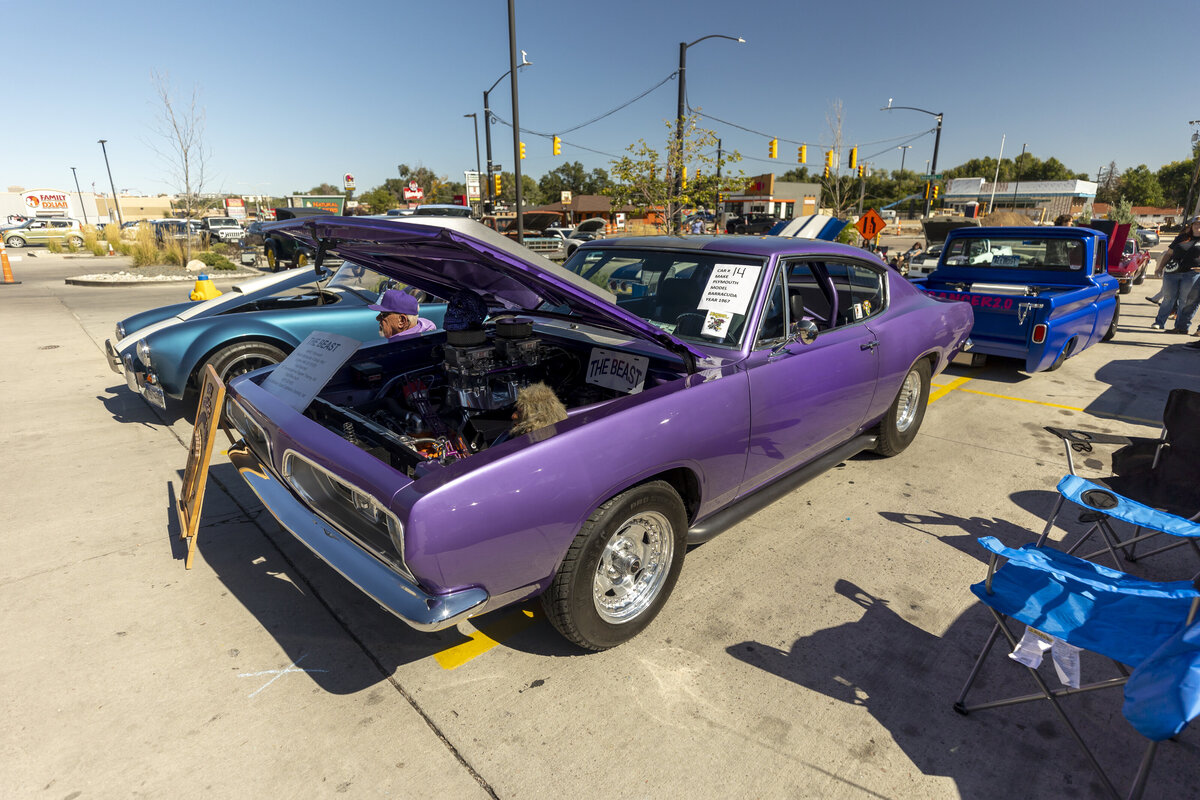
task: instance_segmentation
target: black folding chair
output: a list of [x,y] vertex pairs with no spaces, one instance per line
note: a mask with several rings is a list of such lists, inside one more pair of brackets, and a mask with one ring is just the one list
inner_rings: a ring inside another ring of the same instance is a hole
[[[1094,523],[1066,552],[1073,553],[1097,532],[1104,541],[1104,548],[1082,556],[1086,560],[1107,552],[1121,568],[1122,559],[1128,563],[1187,544],[1200,557],[1200,393],[1178,388],[1170,393],[1163,414],[1163,430],[1158,438],[1135,438],[1088,431],[1049,427],[1045,429],[1063,440],[1070,477],[1076,477],[1073,453],[1090,454],[1096,445],[1121,445],[1112,455],[1112,474],[1084,482],[1082,478],[1072,481],[1065,477],[1059,485],[1060,495],[1048,519],[1039,544],[1045,540],[1067,498],[1084,508],[1079,521]],[[1138,555],[1136,544],[1162,533],[1174,534],[1179,540]],[[1120,539],[1112,521],[1122,520],[1134,526],[1132,538]]]

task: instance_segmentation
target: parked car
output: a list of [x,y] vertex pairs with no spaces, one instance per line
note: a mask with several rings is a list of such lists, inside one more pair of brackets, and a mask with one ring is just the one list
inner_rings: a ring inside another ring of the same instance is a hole
[[1152,265],[1151,254],[1142,248],[1137,237],[1130,235],[1131,224],[1104,219],[1091,221],[1086,227],[1101,231],[1107,238],[1107,273],[1119,281],[1119,294],[1129,294],[1132,290],[1132,286],[1143,283],[1147,271]]
[[[169,398],[177,400],[199,386],[204,366],[211,363],[222,380],[281,360],[316,327],[368,343],[379,341],[376,313],[366,306],[376,301],[383,289],[395,287],[395,281],[369,269],[343,263],[336,273],[323,269],[321,279],[309,268],[292,270],[249,280],[211,300],[168,305],[136,314],[117,323],[113,340],[106,340],[105,347],[110,367],[125,378],[130,389],[142,395],[152,405],[165,409]],[[421,314],[440,325],[446,306],[436,299],[421,306]]]
[[926,279],[917,282],[920,287],[938,297],[969,302],[975,310],[971,336],[974,354],[1004,356],[1023,360],[1025,372],[1053,371],[1089,346],[1114,338],[1119,318],[1118,280],[1107,272],[1108,256],[1107,238],[1101,231],[1084,227],[1011,227],[958,228],[947,235],[936,270]]
[[980,221],[974,218],[958,217],[960,218],[940,218],[923,220],[922,224],[925,235],[926,245],[923,254],[913,257],[909,262],[907,276],[913,279],[928,277],[937,266],[942,248],[942,244],[951,231],[965,227],[979,227]]
[[1155,229],[1139,228],[1136,231],[1136,238],[1143,247],[1157,246],[1160,242],[1160,235]]
[[156,243],[160,248],[172,241],[182,241],[190,237],[195,244],[202,244],[202,237],[199,222],[185,219],[160,219],[151,221],[153,227]]
[[3,230],[4,244],[10,248],[18,248],[36,244],[47,244],[52,241],[79,247],[84,243],[82,228],[78,220],[67,218],[34,218]]
[[256,220],[249,223],[246,229],[242,242],[245,247],[262,247],[265,242],[263,227],[265,222],[260,220]]
[[265,257],[270,271],[278,271],[286,266],[297,267],[307,266],[315,254],[315,249],[310,249],[304,246],[298,246],[292,237],[275,234],[276,223],[293,219],[332,215],[329,210],[317,208],[291,207],[275,208],[275,223],[268,223],[263,227]]
[[207,247],[216,242],[223,243],[236,243],[243,239],[246,233],[239,222],[231,217],[205,217],[200,222],[200,232],[203,242]]
[[779,220],[771,215],[758,213],[752,213],[730,218],[726,224],[726,233],[739,234],[758,234],[767,233]]
[[[969,305],[931,299],[863,250],[828,242],[775,237],[633,237],[586,242],[560,267],[474,222],[460,219],[392,220],[326,217],[279,229],[309,248],[321,237],[344,258],[449,300],[456,329],[359,351],[337,372],[307,408],[294,408],[263,385],[271,368],[232,379],[225,408],[244,440],[228,453],[235,467],[281,525],[375,601],[418,630],[438,630],[480,613],[540,595],[552,625],[581,648],[599,650],[623,643],[645,628],[664,605],[681,571],[687,544],[711,537],[762,501],[764,487],[792,487],[864,449],[895,456],[912,441],[921,425],[932,378],[964,347],[973,316]],[[563,409],[537,390],[544,423],[525,433],[510,430],[524,389],[539,382],[554,392]],[[621,298],[606,288],[616,270],[629,270],[647,291]],[[378,375],[373,387],[362,380],[367,369]]]
[[444,216],[469,218],[473,215],[470,207],[451,204],[428,204],[420,206],[414,210],[411,216]]

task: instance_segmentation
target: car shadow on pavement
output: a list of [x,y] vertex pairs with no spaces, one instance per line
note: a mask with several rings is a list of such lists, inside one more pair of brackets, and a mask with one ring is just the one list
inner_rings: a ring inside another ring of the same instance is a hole
[[[387,680],[399,667],[469,640],[455,629],[433,633],[417,632],[384,610],[294,540],[260,504],[244,509],[227,488],[242,482],[232,464],[212,465],[202,507],[193,571],[210,570],[233,596],[262,626],[294,663],[304,658],[313,682],[331,694],[352,694]],[[181,539],[174,504],[177,486],[182,485],[182,475],[168,486],[170,524],[166,527],[172,554],[179,562],[186,556],[187,542]]]
[[[1182,341],[1160,348],[1147,358],[1108,361],[1096,371],[1094,379],[1109,386],[1084,408],[1086,412],[1097,417],[1117,419],[1161,429],[1162,412],[1169,392],[1175,388],[1184,388],[1200,392],[1200,349],[1190,348]],[[1192,337],[1185,337],[1192,341],[1197,341]]]
[[[890,600],[873,595],[848,580],[838,579],[833,587],[836,594],[863,608],[860,618],[797,638],[789,649],[749,640],[726,648],[731,657],[839,702],[865,710],[923,774],[952,778],[958,797],[1099,797],[1103,790],[1046,703],[961,716],[951,709],[992,623],[984,606],[972,604],[941,636],[923,629],[895,611]],[[910,782],[885,748],[875,744],[879,734],[863,728],[861,721],[845,722],[846,712],[836,709],[832,713],[842,720],[843,729],[830,735],[834,740],[851,742],[848,762],[861,772],[836,776],[862,784],[870,776],[890,783],[892,790]],[[1092,739],[1109,735],[1101,749],[1118,750],[1125,745],[1124,760],[1136,767],[1137,737],[1114,710],[1120,704],[1119,697],[1095,701],[1096,711],[1089,709],[1090,699],[1081,700]],[[990,697],[1031,691],[1033,686],[1019,669],[1005,669],[1004,657],[997,652],[981,676],[977,691]],[[921,614],[901,604],[904,614]],[[1085,652],[1084,670],[1093,666]],[[984,579],[982,564],[977,578]]]
[[193,399],[190,411],[186,405],[178,403],[168,404],[168,410],[164,411],[153,407],[141,397],[131,391],[123,383],[106,388],[109,396],[100,395],[96,397],[117,422],[139,424],[149,427],[160,426],[170,426],[180,419],[194,420],[195,400]]

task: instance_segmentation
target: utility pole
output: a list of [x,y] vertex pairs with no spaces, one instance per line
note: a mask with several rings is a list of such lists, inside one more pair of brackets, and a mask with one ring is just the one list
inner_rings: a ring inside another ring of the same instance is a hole
[[84,217],[85,225],[89,224],[87,216],[86,206],[85,206],[80,189],[76,171],[76,167],[71,167],[77,189],[77,194]]
[[860,178],[860,193],[857,208],[857,213],[860,217],[863,212],[864,201],[865,197],[865,187],[866,165],[865,163],[861,165]]
[[1023,157],[1026,151],[1027,144],[1023,143],[1022,150],[1017,162],[1017,176],[1013,192],[1012,207],[1015,213],[1016,210],[1016,204],[1021,176],[1021,166],[1023,162]]
[[[1193,216],[1200,214],[1200,193],[1197,193],[1197,184],[1200,179],[1200,154],[1196,154],[1196,146],[1200,141],[1200,133],[1193,132],[1191,139],[1192,151],[1196,156],[1197,163],[1185,202],[1183,209],[1183,213],[1186,219],[1189,214],[1189,206],[1192,210],[1189,215]],[[1200,120],[1191,120],[1188,125],[1200,125]],[[1193,198],[1195,198],[1195,205],[1193,205]]]

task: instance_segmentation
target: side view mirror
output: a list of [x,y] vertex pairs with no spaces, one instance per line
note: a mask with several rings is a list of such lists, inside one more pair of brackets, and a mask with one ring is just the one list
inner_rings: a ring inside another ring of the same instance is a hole
[[792,323],[790,332],[787,338],[772,348],[771,357],[773,358],[784,352],[788,346],[798,341],[803,345],[811,344],[818,335],[818,328],[812,320],[804,319],[797,322]]

